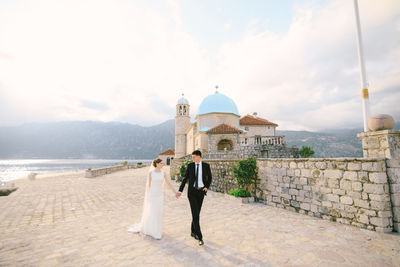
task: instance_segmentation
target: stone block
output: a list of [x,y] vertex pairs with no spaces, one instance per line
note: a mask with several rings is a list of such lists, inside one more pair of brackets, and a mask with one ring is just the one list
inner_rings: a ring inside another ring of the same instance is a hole
[[372,172],[370,173],[369,174],[369,180],[374,183],[380,184],[383,183],[387,183],[387,176],[385,172]]
[[393,214],[392,212],[393,220],[396,222],[400,222],[400,207],[392,207],[392,210]]
[[328,200],[330,201],[339,203],[339,197],[338,195],[328,194],[326,195],[327,199]]
[[390,188],[391,193],[400,193],[400,184],[392,184],[391,183]]
[[275,197],[275,195],[272,199],[273,202],[277,203],[281,203],[281,198],[279,197]]
[[321,187],[320,190],[321,193],[326,194],[333,192],[332,191],[332,189],[330,188],[325,187]]
[[342,178],[343,174],[343,171],[341,170],[325,170],[324,173],[324,177],[329,178],[338,179]]
[[326,169],[326,163],[324,162],[316,162],[315,165],[316,168],[322,170]]
[[322,206],[327,207],[332,207],[332,203],[329,201],[322,201]]
[[388,180],[390,183],[395,184],[400,184],[400,168],[388,168],[387,170]]
[[369,180],[368,176],[368,172],[363,171],[359,171],[358,174],[358,179],[357,179],[358,181],[367,183]]
[[290,203],[292,207],[296,207],[299,208],[300,206],[299,202],[294,200],[291,200]]
[[300,206],[301,209],[309,211],[307,210],[311,210],[309,209],[311,208],[309,203],[301,203]]
[[353,182],[352,185],[352,190],[355,191],[362,191],[362,184],[359,182]]
[[375,217],[371,217],[370,220],[371,224],[372,224],[379,227],[385,228],[389,226],[390,224],[389,218]]
[[353,203],[353,199],[350,197],[346,196],[342,196],[341,198],[340,196],[340,202],[347,205],[352,205]]
[[307,191],[311,191],[311,187],[306,185],[304,185],[303,188],[303,190]]
[[387,159],[386,161],[387,167],[392,168],[400,168],[400,159]]
[[357,221],[365,224],[369,224],[369,220],[368,216],[363,214],[360,214],[356,216],[357,220]]
[[383,227],[385,228],[381,227],[375,227],[375,231],[377,232],[386,233],[390,233],[394,230],[390,227]]
[[300,178],[300,185],[307,185],[307,178]]
[[343,179],[354,181],[357,181],[358,180],[358,176],[357,172],[353,171],[345,171],[343,175]]
[[362,163],[362,167],[361,169],[365,171],[372,171],[372,162],[364,162]]
[[353,163],[349,162],[347,168],[348,170],[353,171],[361,170],[361,163]]
[[392,212],[390,211],[378,211],[378,217],[388,218],[392,217]]
[[333,194],[341,195],[345,195],[345,193],[346,191],[342,189],[333,189]]
[[353,219],[355,216],[353,213],[350,213],[345,211],[341,211],[340,213],[342,217],[347,218]]
[[318,207],[318,212],[322,214],[327,214],[328,212],[328,208],[324,207]]
[[353,206],[345,206],[345,211],[352,213],[357,213],[358,209]]
[[384,192],[384,188],[382,184],[364,184],[364,192],[368,193],[379,194],[383,194]]
[[297,168],[297,166],[296,162],[290,162],[289,167],[291,168],[289,169],[293,169]]
[[364,208],[369,209],[369,202],[365,200],[358,199],[354,199],[354,204],[355,206]]
[[393,228],[396,232],[400,232],[400,222],[396,223],[393,223]]
[[353,198],[353,199],[358,198],[356,199],[360,199],[362,198],[361,193],[358,192],[348,191],[347,194],[349,196]]
[[289,189],[289,194],[292,195],[297,195],[295,196],[299,195],[299,191],[296,189]]
[[391,194],[391,198],[392,204],[393,206],[400,207],[400,194],[398,193],[394,194]]
[[369,198],[370,200],[379,201],[390,201],[390,199],[389,195],[383,194],[385,195],[381,195],[369,194]]
[[318,212],[318,206],[316,205],[311,205],[311,211],[315,213]]
[[351,190],[352,188],[352,182],[344,179],[343,178],[340,182],[340,188],[346,190]]
[[337,179],[328,179],[328,186],[331,188],[339,188],[339,180]]
[[371,209],[381,211],[385,210],[389,210],[391,207],[390,202],[384,201],[375,201],[371,200],[370,203],[370,205]]

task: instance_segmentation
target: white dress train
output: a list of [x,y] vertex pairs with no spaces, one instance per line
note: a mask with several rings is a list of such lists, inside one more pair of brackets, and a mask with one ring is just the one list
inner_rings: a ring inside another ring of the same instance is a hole
[[164,173],[163,171],[157,172],[154,169],[151,173],[151,184],[150,189],[148,188],[149,184],[147,180],[141,222],[131,226],[128,230],[130,232],[140,232],[147,235],[151,236],[156,239],[161,239],[162,235],[162,228],[163,206],[163,189]]

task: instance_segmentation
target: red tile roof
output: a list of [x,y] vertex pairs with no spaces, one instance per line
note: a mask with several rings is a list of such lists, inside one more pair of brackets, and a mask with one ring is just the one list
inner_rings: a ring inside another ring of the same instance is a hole
[[226,124],[223,123],[207,131],[207,133],[239,133],[243,132],[243,131],[237,128],[230,125]]
[[240,119],[240,125],[267,125],[278,126],[278,125],[269,121],[268,120],[253,116],[254,115],[247,115]]
[[169,149],[165,151],[158,154],[159,155],[175,155],[175,149]]

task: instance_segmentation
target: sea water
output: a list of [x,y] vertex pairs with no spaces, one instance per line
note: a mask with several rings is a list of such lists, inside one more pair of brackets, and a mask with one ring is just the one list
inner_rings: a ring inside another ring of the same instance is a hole
[[149,160],[136,160],[114,159],[0,159],[0,181],[6,182],[20,178],[27,177],[29,173],[45,174],[50,173],[68,172],[72,171],[83,170],[90,168],[93,169],[114,166],[126,161],[130,164],[135,164],[139,162],[146,163],[152,162]]

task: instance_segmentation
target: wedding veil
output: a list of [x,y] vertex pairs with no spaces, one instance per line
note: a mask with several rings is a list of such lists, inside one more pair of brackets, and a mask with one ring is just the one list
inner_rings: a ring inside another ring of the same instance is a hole
[[153,162],[152,162],[150,167],[145,178],[146,179],[145,194],[144,193],[143,207],[142,214],[140,222],[131,226],[128,230],[130,232],[141,232],[143,229],[144,223],[145,218],[147,218],[149,214],[150,210],[149,199],[149,189],[150,191],[149,184],[149,174],[156,168],[153,166]]

